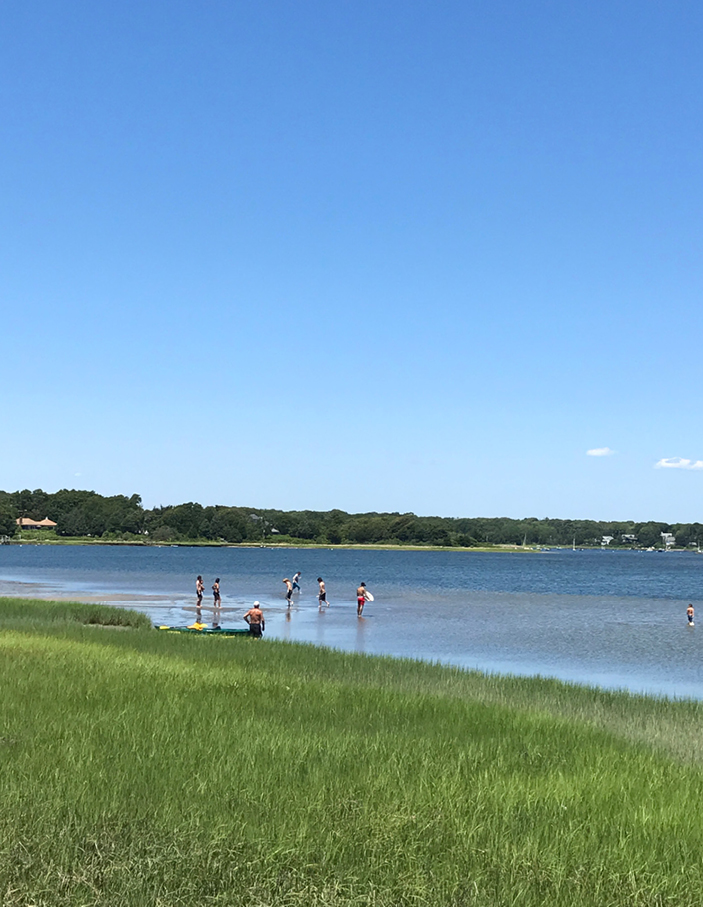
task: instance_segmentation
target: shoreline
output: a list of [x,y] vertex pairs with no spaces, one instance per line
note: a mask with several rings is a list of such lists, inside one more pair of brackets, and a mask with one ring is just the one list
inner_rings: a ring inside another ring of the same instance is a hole
[[[603,549],[599,546],[577,546],[574,550],[571,545],[529,546],[504,544],[473,546],[448,546],[381,543],[343,543],[337,544],[299,541],[291,542],[245,542],[237,543],[222,541],[198,540],[163,542],[154,542],[143,540],[103,539],[84,537],[68,537],[64,538],[45,538],[41,539],[11,538],[2,544],[12,546],[41,546],[76,546],[83,545],[154,548],[220,548],[239,549],[328,550],[355,550],[422,551],[495,553],[514,552],[529,554],[566,550],[587,551],[607,550],[612,551],[634,551],[647,552],[645,548],[627,548],[623,547]],[[698,553],[693,549],[674,549],[679,552]],[[654,549],[661,552],[665,549]]]
[[[386,652],[349,649],[332,644],[305,639],[291,639],[267,633],[263,637],[268,645],[293,646],[305,651],[315,651],[322,657],[343,657],[400,666],[413,666],[419,670],[440,670],[466,677],[481,677],[488,683],[543,686],[550,689],[556,688],[606,699],[647,702],[654,705],[675,706],[692,706],[697,710],[703,708],[703,695],[606,684],[596,679],[576,679],[557,673],[534,672],[463,663],[451,660],[440,660],[422,655],[397,654]],[[41,590],[42,583],[25,584],[19,582],[13,585],[33,587],[19,590],[0,589],[0,624],[5,605],[19,603],[29,609],[38,606],[59,606],[98,607],[105,616],[113,612],[123,620],[128,615],[135,614],[149,621],[148,631],[158,630],[158,623],[148,609],[179,608],[157,596],[148,594],[112,593],[108,595],[76,591]],[[246,604],[236,607],[226,604],[221,611],[228,613],[246,609]],[[96,624],[103,628],[114,629],[115,625],[108,622]],[[703,762],[703,742],[699,742],[700,757]],[[210,613],[213,609],[206,606],[203,610]]]
[[532,553],[544,550],[539,547],[529,547],[505,545],[463,547],[455,546],[377,544],[360,544],[354,543],[342,544],[293,542],[271,543],[244,542],[237,543],[203,540],[177,541],[165,543],[144,541],[95,539],[83,537],[70,538],[42,539],[19,539],[13,538],[4,543],[10,546],[35,545],[59,546],[84,545],[156,548],[168,548],[175,547],[249,549],[263,548],[267,549],[322,550],[379,550],[424,551],[487,552],[517,551],[527,553]]

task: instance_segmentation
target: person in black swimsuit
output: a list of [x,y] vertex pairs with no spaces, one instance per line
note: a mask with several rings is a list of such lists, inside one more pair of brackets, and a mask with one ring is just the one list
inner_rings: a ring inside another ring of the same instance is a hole
[[318,602],[319,608],[321,609],[323,605],[328,605],[326,598],[326,592],[325,583],[322,577],[318,577],[317,580],[319,585]]
[[248,624],[251,635],[257,638],[260,638],[265,628],[265,622],[263,613],[260,607],[260,603],[256,601],[251,609],[244,615],[244,619]]
[[212,587],[214,602],[214,607],[217,608],[221,607],[220,581],[217,577]]

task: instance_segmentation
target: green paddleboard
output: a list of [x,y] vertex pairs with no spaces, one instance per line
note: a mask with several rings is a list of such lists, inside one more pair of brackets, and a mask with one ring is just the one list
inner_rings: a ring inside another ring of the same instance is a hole
[[225,636],[248,636],[252,635],[248,629],[235,629],[204,627],[199,629],[194,627],[172,627],[163,625],[157,627],[158,630],[167,632],[176,633],[202,635]]

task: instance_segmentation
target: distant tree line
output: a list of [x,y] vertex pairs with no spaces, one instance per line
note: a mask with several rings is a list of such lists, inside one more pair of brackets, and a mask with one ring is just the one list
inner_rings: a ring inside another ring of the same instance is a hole
[[16,519],[23,517],[39,520],[47,517],[57,523],[55,533],[59,536],[150,542],[220,541],[230,543],[312,542],[325,545],[368,544],[432,545],[467,548],[486,545],[564,546],[600,546],[604,536],[613,537],[608,547],[632,547],[634,535],[639,547],[662,547],[661,533],[673,533],[679,549],[703,543],[703,527],[700,523],[624,522],[606,522],[585,520],[421,517],[411,513],[372,513],[350,514],[340,510],[323,511],[285,511],[243,507],[205,506],[193,502],[144,510],[140,495],[106,497],[91,491],[63,489],[53,494],[41,491],[0,492],[0,535],[13,537],[18,529]]

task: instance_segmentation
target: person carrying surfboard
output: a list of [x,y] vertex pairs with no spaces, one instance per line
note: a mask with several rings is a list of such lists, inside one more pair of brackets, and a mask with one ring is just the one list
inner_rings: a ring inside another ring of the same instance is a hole
[[362,581],[357,589],[357,615],[362,616],[364,606],[367,601],[373,601],[373,596],[366,589],[366,584]]
[[248,623],[251,635],[260,639],[265,628],[265,623],[264,616],[258,601],[255,601],[251,609],[245,614],[243,619]]

